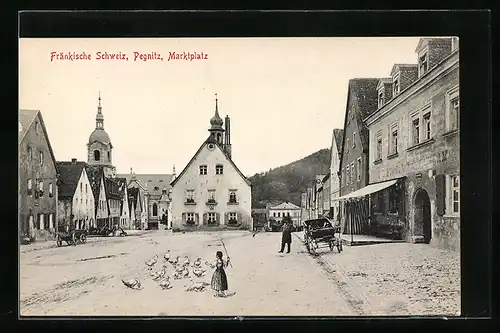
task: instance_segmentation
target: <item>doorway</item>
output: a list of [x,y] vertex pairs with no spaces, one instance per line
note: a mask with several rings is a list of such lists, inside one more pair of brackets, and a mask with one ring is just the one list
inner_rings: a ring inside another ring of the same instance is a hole
[[428,244],[432,237],[432,230],[430,208],[430,201],[429,196],[426,190],[421,188],[417,190],[414,199],[414,219],[415,235],[422,235],[424,243]]

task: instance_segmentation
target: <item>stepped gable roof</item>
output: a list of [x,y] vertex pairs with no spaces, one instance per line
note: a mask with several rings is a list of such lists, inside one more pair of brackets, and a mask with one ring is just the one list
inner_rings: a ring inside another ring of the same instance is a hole
[[58,185],[58,196],[60,199],[67,198],[72,198],[74,195],[76,190],[83,171],[87,165],[85,162],[72,162],[60,161],[55,163],[59,172]]
[[215,146],[219,148],[226,158],[234,168],[237,172],[244,180],[249,186],[253,186],[252,185],[248,178],[242,174],[242,173],[222,147],[216,140],[212,133],[209,136],[203,143],[197,151],[193,156],[186,166],[178,176],[171,182],[171,186],[174,186],[177,182],[183,175],[204,147],[210,143],[215,144]]

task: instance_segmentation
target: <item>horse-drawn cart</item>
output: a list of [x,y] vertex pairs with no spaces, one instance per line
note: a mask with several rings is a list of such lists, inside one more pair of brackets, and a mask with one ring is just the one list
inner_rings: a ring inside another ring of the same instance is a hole
[[57,232],[56,237],[56,243],[59,248],[63,245],[63,241],[67,243],[67,245],[73,245],[82,244],[86,243],[87,237],[87,231],[85,230],[76,229],[68,232],[64,231],[61,231]]
[[[316,250],[323,247],[329,247],[332,252],[334,248],[337,248],[338,252],[342,252],[342,241],[340,235],[340,227],[334,227],[331,222],[328,218],[321,218],[317,219],[308,220],[303,222],[304,226],[304,242],[309,253],[316,254]],[[339,236],[337,237],[335,236],[338,231]]]

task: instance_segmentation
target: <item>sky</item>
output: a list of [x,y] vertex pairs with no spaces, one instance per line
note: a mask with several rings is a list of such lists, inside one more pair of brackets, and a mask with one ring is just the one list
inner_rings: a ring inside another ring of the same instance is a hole
[[[232,159],[243,173],[248,176],[293,162],[331,145],[333,128],[343,128],[348,82],[351,78],[374,77],[388,77],[394,63],[417,63],[415,49],[420,38],[394,38],[390,37],[350,38],[222,38],[76,39],[19,39],[19,109],[37,109],[41,111],[56,160],[68,162],[71,158],[86,161],[88,139],[95,126],[98,98],[100,92],[104,125],[113,145],[113,161],[118,173],[129,173],[131,168],[138,174],[171,174],[174,164],[178,175],[207,137],[210,118],[214,115],[217,92],[220,117],[231,116]],[[51,59],[51,52],[91,55],[91,59],[65,60]],[[186,60],[168,59],[172,51],[178,54],[187,52],[203,54],[202,59]],[[128,60],[97,59],[97,52],[118,53],[126,54]],[[144,61],[135,57],[134,51],[138,54],[157,54],[162,58]]]

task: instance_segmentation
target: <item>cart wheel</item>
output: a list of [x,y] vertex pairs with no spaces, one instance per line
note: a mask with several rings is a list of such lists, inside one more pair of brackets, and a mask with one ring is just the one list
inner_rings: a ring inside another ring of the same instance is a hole
[[334,242],[332,241],[329,242],[329,247],[332,252],[334,248]]
[[80,242],[83,244],[87,243],[86,242],[86,235],[84,234],[83,233],[80,237]]
[[61,247],[62,245],[62,241],[60,236],[58,234],[56,238],[56,243],[58,247]]

